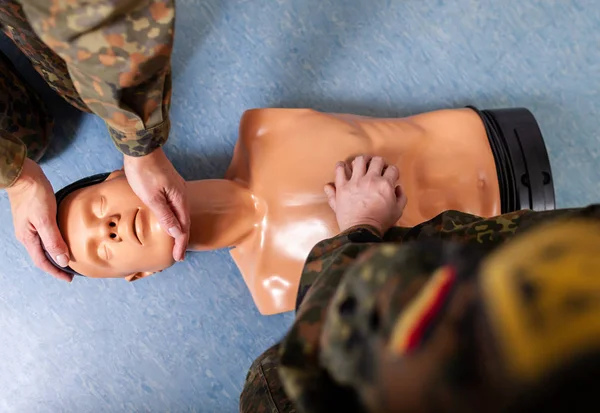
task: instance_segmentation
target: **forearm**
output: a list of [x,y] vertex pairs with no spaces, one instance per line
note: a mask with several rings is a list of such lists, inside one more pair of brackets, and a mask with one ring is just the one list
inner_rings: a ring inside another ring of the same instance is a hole
[[82,99],[91,110],[106,121],[113,141],[119,150],[128,156],[143,156],[158,148],[167,140],[170,126],[169,113],[171,94],[171,77],[170,58],[173,44],[175,9],[173,0],[128,0],[116,1],[102,0],[94,2],[75,1],[55,3],[44,0],[21,0],[25,14],[36,32],[45,43],[66,61],[73,82]]

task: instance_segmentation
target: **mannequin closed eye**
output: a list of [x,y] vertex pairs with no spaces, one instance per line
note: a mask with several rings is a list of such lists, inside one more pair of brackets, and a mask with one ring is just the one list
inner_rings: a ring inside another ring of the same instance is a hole
[[113,253],[109,247],[106,242],[95,240],[97,239],[89,239],[87,242],[86,248],[88,252],[88,256],[98,265],[104,267],[108,267],[110,259],[113,257]]
[[91,208],[94,215],[99,218],[103,217],[105,213],[106,209],[106,200],[104,196],[100,196],[98,199],[93,201],[92,204],[92,208]]
[[101,202],[100,208],[100,212],[99,217],[103,217],[106,209],[105,208],[106,204],[106,200],[104,196],[101,196],[100,199],[100,204]]
[[103,243],[98,249],[98,255],[102,261],[110,261],[113,255],[106,243]]

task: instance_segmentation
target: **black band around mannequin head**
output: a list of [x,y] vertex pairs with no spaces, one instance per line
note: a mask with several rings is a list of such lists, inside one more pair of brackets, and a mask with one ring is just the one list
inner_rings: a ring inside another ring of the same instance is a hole
[[[81,179],[70,184],[58,191],[55,195],[57,206],[57,210],[63,200],[68,196],[75,191],[104,182],[111,173],[101,173]],[[76,276],[81,276],[83,275],[78,273],[69,267],[63,267],[59,266],[42,245],[44,252],[50,263],[60,270]]]

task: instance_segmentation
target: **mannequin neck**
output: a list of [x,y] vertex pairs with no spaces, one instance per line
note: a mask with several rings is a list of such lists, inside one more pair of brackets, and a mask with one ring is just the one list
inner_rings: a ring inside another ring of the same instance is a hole
[[258,207],[258,202],[249,190],[232,181],[219,179],[215,180],[187,181],[187,189],[190,206],[191,228],[188,249],[198,251],[219,249],[234,246],[252,232],[259,223],[262,215]]

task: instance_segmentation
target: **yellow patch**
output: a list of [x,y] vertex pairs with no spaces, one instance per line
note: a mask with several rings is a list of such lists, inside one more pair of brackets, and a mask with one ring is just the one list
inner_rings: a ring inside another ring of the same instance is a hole
[[527,381],[535,380],[579,354],[595,349],[600,350],[600,226],[597,222],[580,220],[551,224],[530,233],[507,245],[486,260],[482,268],[481,278],[482,298],[510,375],[517,379]]
[[383,256],[388,257],[392,257],[396,255],[398,251],[397,245],[387,245],[387,244],[380,247],[379,251]]

